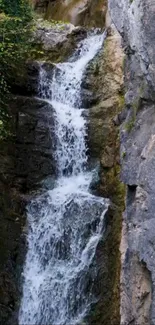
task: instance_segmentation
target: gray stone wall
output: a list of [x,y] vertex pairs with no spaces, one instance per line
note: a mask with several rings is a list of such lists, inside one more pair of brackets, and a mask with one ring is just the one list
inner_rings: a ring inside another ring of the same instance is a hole
[[126,54],[124,65],[125,81],[125,114],[126,118],[121,127],[121,177],[123,181],[127,186],[126,209],[124,216],[121,249],[122,258],[121,283],[121,325],[133,324],[138,325],[155,324],[155,242],[154,238],[155,230],[155,155],[155,106],[154,102],[155,78],[155,35],[154,31],[155,11],[155,4],[153,0],[127,0],[123,1],[113,0],[109,0],[109,9],[112,20],[122,37],[122,42],[124,50]]

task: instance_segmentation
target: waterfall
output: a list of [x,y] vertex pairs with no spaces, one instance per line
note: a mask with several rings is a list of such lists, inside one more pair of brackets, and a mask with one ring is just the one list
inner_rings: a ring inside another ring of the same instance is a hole
[[104,36],[94,33],[79,43],[72,57],[66,62],[55,65],[51,82],[47,82],[46,72],[41,66],[40,73],[40,96],[52,105],[54,112],[54,123],[56,143],[54,153],[57,169],[57,176],[55,188],[33,199],[27,207],[28,223],[28,250],[23,274],[24,278],[23,289],[23,295],[19,312],[19,325],[71,325],[78,324],[84,320],[96,298],[93,293],[93,283],[96,276],[97,266],[93,264],[97,246],[103,235],[104,227],[104,216],[108,206],[108,200],[92,195],[89,190],[92,174],[87,168],[86,122],[82,114],[83,110],[80,96],[82,77],[87,65],[95,56],[103,44]]

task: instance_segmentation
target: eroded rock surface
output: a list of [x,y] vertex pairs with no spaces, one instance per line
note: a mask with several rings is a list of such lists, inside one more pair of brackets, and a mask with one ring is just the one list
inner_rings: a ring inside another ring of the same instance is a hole
[[[119,179],[120,166],[119,161],[119,128],[115,120],[122,110],[124,104],[123,89],[123,52],[121,46],[121,37],[113,26],[109,29],[107,38],[105,40],[103,48],[87,69],[85,77],[83,81],[83,105],[87,105],[89,108],[88,121],[88,135],[90,162],[99,166],[99,179],[98,183],[92,186],[101,196],[110,198],[112,203],[111,212],[106,221],[106,232],[103,240],[98,247],[97,257],[97,262],[99,266],[99,273],[97,279],[97,294],[100,294],[100,302],[94,306],[92,313],[88,321],[91,324],[98,324],[111,325],[120,324],[120,319],[119,304],[120,298],[119,294],[120,270],[120,259],[119,248],[121,235],[122,213],[124,206],[124,188]],[[101,285],[102,290],[98,289]]]
[[125,96],[126,118],[121,128],[121,150],[122,180],[127,186],[126,211],[124,215],[124,220],[121,249],[122,257],[121,288],[121,325],[134,324],[155,324],[155,258],[154,254],[155,250],[154,234],[155,224],[155,220],[154,216],[155,212],[155,188],[154,184],[155,172],[155,143],[154,139],[155,135],[155,107],[154,103],[155,87],[155,56],[154,58],[155,44],[154,22],[155,14],[155,5],[153,1],[149,0],[120,1],[114,0],[109,0],[109,6],[112,19],[115,25],[122,36],[124,50],[126,54],[125,63]]

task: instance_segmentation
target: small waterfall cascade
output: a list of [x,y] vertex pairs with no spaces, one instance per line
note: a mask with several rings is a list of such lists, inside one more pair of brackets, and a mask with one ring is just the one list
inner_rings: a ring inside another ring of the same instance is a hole
[[92,172],[88,171],[87,166],[86,127],[86,123],[83,112],[80,93],[81,89],[82,78],[87,65],[95,56],[102,46],[104,39],[104,34],[93,33],[80,42],[75,52],[68,62],[60,63],[55,66],[50,83],[47,80],[46,71],[41,67],[40,74],[40,96],[52,105],[54,118],[54,126],[56,142],[54,153],[57,171],[57,177],[54,189],[49,190],[32,200],[27,207],[28,221],[28,249],[23,274],[24,279],[23,292],[19,314],[19,325],[69,325],[80,324],[88,313],[96,298],[93,294],[93,285],[97,271],[97,267],[92,267],[98,243],[103,236],[104,226],[104,216],[108,208],[108,200],[92,195],[89,189],[92,178]]

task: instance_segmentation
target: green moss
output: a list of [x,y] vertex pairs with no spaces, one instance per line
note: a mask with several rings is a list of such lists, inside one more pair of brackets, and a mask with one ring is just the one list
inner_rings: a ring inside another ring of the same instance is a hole
[[[58,29],[63,30],[69,22],[60,20],[49,19],[51,20],[44,19],[40,19],[38,20],[39,22],[39,26],[45,28],[43,27],[48,28],[56,27]],[[37,27],[37,24],[36,25]]]
[[121,107],[121,111],[123,109],[125,105],[125,101],[124,94],[119,94],[118,99],[119,97],[119,106]]
[[30,58],[34,60],[50,62],[55,63],[63,62],[72,52],[72,46],[68,43],[65,48],[64,44],[58,44],[58,46],[50,49],[51,50],[45,50],[40,42],[40,44],[37,44],[35,43],[30,53]]
[[122,158],[124,159],[126,156],[126,152],[124,150],[122,153]]
[[[111,197],[113,204],[114,202],[114,207],[112,207],[111,213],[111,217],[109,222],[110,231],[107,240],[106,238],[105,246],[107,246],[107,252],[109,253],[108,268],[110,270],[109,277],[109,285],[111,290],[111,294],[107,302],[107,317],[111,318],[109,324],[119,324],[120,320],[119,309],[120,311],[120,291],[119,287],[120,275],[120,252],[119,250],[121,237],[122,219],[122,214],[124,210],[125,194],[125,188],[124,184],[120,182],[120,167],[118,164],[114,169],[110,180],[111,184],[114,188]],[[106,317],[103,324],[107,325],[106,322]]]
[[134,100],[132,104],[132,106],[134,118],[136,118],[136,116],[138,112],[140,107],[141,99],[139,95],[134,99]]
[[127,60],[127,56],[125,55],[124,54],[122,66],[124,72],[125,70]]
[[125,125],[125,129],[127,132],[131,132],[131,131],[133,128],[135,124],[135,119],[133,116],[128,122],[127,121]]
[[125,127],[126,131],[129,132],[132,130],[135,125],[137,114],[140,108],[141,101],[141,97],[138,95],[133,101],[131,105],[131,109],[132,117],[126,122]]

